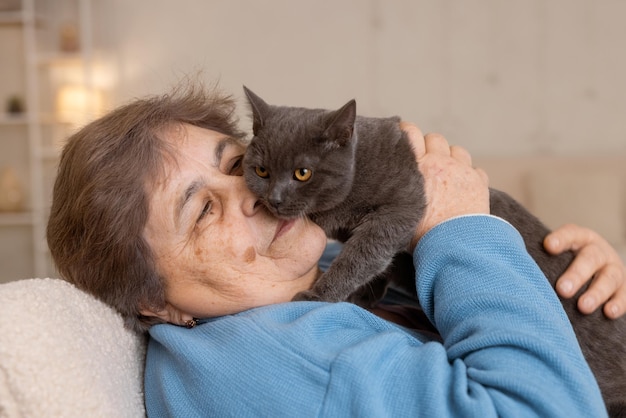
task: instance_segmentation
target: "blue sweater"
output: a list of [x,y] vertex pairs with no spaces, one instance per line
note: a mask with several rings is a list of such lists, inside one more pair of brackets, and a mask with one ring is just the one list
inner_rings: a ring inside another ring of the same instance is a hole
[[414,333],[348,303],[293,302],[253,309],[239,314],[207,320],[191,330],[171,325],[156,325],[151,328],[145,375],[145,399],[149,416],[202,417],[448,417],[532,416],[549,417],[601,417],[606,415],[599,389],[582,355],[570,325],[552,288],[528,254],[517,231],[504,221],[490,216],[471,216],[452,219],[436,227],[422,238],[414,253],[420,303],[441,334],[444,343],[429,340],[427,336]]

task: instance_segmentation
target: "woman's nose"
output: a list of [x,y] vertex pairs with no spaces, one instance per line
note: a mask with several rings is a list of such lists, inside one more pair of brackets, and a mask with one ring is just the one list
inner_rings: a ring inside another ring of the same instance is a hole
[[243,177],[239,177],[236,183],[236,192],[238,196],[238,200],[241,206],[242,213],[247,216],[252,216],[256,214],[261,208],[262,204],[258,197],[251,192],[246,185]]

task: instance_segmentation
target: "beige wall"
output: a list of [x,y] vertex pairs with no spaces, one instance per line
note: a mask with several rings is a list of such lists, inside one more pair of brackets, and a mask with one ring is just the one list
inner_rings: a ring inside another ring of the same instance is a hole
[[[568,170],[578,171],[578,158],[616,159],[611,176],[621,179],[603,202],[598,195],[583,218],[567,218],[567,196],[558,197],[557,203],[540,214],[558,213],[559,219],[576,221],[596,228],[626,251],[626,227],[618,228],[626,219],[626,190],[621,161],[626,161],[626,8],[625,0],[180,0],[92,0],[93,40],[98,65],[95,80],[108,96],[109,108],[135,97],[165,91],[186,75],[203,71],[202,78],[209,83],[218,80],[223,88],[241,98],[241,120],[249,127],[241,87],[244,83],[271,103],[335,108],[356,97],[360,113],[375,116],[399,115],[420,125],[424,131],[442,131],[451,142],[463,145],[488,166],[493,185],[515,192],[531,186],[524,183],[530,162],[542,158],[545,176],[553,177],[547,193],[562,189],[561,161],[566,158]],[[28,226],[4,226],[0,240],[0,260],[7,277],[28,277],[31,263]],[[23,85],[22,45],[19,27],[4,26],[0,46],[5,56],[0,57],[0,97],[7,98]],[[10,138],[24,134],[21,127],[5,126],[0,134],[0,163],[15,165],[25,185],[29,183],[24,151]],[[47,7],[45,20],[59,18],[65,0],[37,0]],[[603,226],[585,221],[601,219]]]
[[241,97],[241,84],[245,84],[270,102],[305,106],[338,107],[355,96],[361,113],[371,115],[399,115],[422,126],[425,131],[442,131],[451,141],[464,145],[476,155],[536,155],[626,154],[626,24],[626,3],[622,0],[428,0],[327,0],[305,1],[281,0],[183,0],[111,0],[94,2],[94,40],[103,67],[107,69],[105,80],[112,105],[133,97],[164,90],[184,75],[203,70],[206,81],[220,80],[221,87]]

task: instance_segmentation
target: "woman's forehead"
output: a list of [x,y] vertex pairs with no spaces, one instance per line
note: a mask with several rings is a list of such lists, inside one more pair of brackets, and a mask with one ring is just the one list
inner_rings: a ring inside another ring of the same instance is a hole
[[177,123],[163,129],[160,133],[161,139],[164,143],[163,152],[163,169],[165,177],[171,175],[171,171],[180,171],[185,169],[187,165],[199,160],[206,162],[208,157],[215,154],[221,140],[226,137],[224,134],[208,129],[182,123]]
[[177,146],[179,146],[192,143],[192,144],[200,142],[204,145],[211,147],[216,145],[221,139],[228,136],[217,131],[185,123],[172,123],[163,128],[161,135],[162,139],[171,144]]

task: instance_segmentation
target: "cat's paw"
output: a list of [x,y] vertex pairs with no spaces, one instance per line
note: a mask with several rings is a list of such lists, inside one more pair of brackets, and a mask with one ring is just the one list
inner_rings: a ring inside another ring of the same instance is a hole
[[346,301],[357,305],[367,309],[374,307],[384,296],[387,290],[388,284],[390,280],[387,276],[380,276],[375,279],[358,288],[346,298]]
[[292,299],[292,301],[320,301],[322,300],[320,296],[316,293],[310,290],[306,290],[308,291],[303,291],[296,294]]

